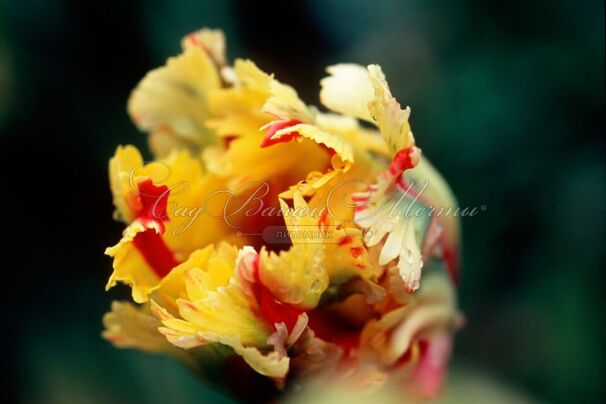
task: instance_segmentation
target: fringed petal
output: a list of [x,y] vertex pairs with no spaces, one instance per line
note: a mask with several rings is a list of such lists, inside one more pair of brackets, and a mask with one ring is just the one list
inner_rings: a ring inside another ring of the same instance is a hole
[[374,89],[375,98],[369,103],[369,111],[377,125],[389,149],[393,155],[401,150],[414,146],[415,142],[408,121],[410,114],[410,108],[401,109],[400,105],[394,97],[392,96],[380,66],[376,65],[368,65],[369,77]]
[[[150,146],[156,156],[165,157],[175,148],[185,148],[197,154],[201,148],[216,141],[205,125],[205,120],[210,117],[206,101],[208,92],[219,87],[221,84],[217,66],[204,48],[199,46],[190,46],[191,40],[185,39],[185,48],[182,54],[168,59],[166,65],[151,71],[144,77],[132,93],[128,103],[128,112],[139,129],[150,134]],[[200,40],[200,35],[194,34],[193,39]]]
[[158,332],[158,327],[162,324],[151,312],[148,305],[138,307],[128,302],[112,301],[111,310],[103,316],[104,331],[101,336],[119,348],[134,348],[149,352],[169,352],[174,349],[168,342],[164,336]]
[[369,78],[367,69],[360,65],[354,64],[340,64],[329,66],[326,70],[329,74],[329,76],[321,80],[320,100],[323,105],[333,111],[370,122],[374,121],[369,111],[368,104],[374,99],[374,91],[373,86]]
[[217,67],[223,67],[226,63],[226,45],[225,36],[222,30],[205,28],[191,33],[184,37],[181,42],[181,46],[184,51],[192,47],[201,49],[209,55]]

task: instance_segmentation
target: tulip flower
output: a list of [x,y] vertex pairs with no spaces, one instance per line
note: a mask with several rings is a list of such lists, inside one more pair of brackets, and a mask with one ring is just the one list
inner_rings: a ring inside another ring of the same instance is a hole
[[[132,348],[172,356],[185,363],[205,380],[243,395],[262,388],[277,397],[308,380],[340,383],[362,391],[395,384],[412,396],[427,397],[437,395],[446,371],[454,332],[462,322],[456,301],[459,225],[456,215],[431,215],[441,208],[455,207],[456,201],[443,178],[421,152],[409,123],[410,107],[403,108],[393,95],[380,65],[339,64],[327,68],[328,76],[321,81],[320,99],[324,110],[303,102],[293,88],[248,60],[226,61],[224,35],[221,31],[204,29],[183,38],[182,52],[145,76],[132,92],[127,109],[135,125],[147,135],[154,161],[145,162],[135,146],[120,146],[108,165],[116,219],[126,224],[122,238],[105,252],[114,262],[107,289],[121,283],[129,287],[133,302],[114,302],[105,317],[103,337],[119,348]],[[251,390],[246,380],[262,380]]]

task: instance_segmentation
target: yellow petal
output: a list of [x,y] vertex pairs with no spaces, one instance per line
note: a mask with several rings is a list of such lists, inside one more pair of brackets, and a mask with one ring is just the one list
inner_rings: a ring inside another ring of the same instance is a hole
[[295,244],[288,251],[277,254],[273,252],[268,253],[263,250],[261,254],[261,262],[260,266],[261,280],[271,291],[274,296],[282,302],[296,306],[302,309],[310,309],[315,307],[329,284],[329,276],[322,262],[324,257],[316,253],[323,252],[323,248],[315,248],[306,244]]
[[114,216],[118,219],[128,223],[132,222],[135,218],[138,203],[136,193],[134,193],[132,171],[141,165],[143,161],[142,157],[138,150],[133,146],[128,145],[124,147],[120,146],[117,149],[114,157],[110,159],[109,166],[109,176],[114,205],[116,209]]
[[315,112],[306,105],[299,97],[296,91],[290,86],[283,84],[273,78],[269,85],[270,97],[266,102],[262,110],[280,119],[295,119],[304,122],[313,122],[314,118]]
[[269,87],[272,77],[260,69],[250,60],[240,59],[236,59],[234,66],[234,71],[238,79],[238,82],[243,86],[262,93],[269,94]]
[[271,115],[261,111],[264,103],[269,98],[269,84],[272,77],[261,71],[252,61],[239,59],[235,61],[234,72],[235,80],[234,87],[214,89],[208,93],[208,106],[214,117],[206,122],[207,127],[212,128],[218,136],[250,136],[259,137],[258,129],[272,119]]
[[226,56],[225,54],[226,50],[225,37],[223,31],[218,29],[215,30],[211,29],[205,28],[191,33],[182,39],[181,44],[183,50],[186,50],[190,48],[199,48],[208,53],[217,66],[224,66],[226,63]]
[[162,321],[165,327],[160,327],[159,330],[171,344],[186,349],[213,343],[219,343],[230,347],[248,363],[254,370],[263,375],[276,379],[280,379],[286,376],[289,366],[289,359],[282,350],[275,350],[268,353],[262,353],[257,347],[244,345],[239,335],[228,335],[205,331],[197,325],[193,323],[175,318],[166,311],[152,301],[152,310]]
[[[256,306],[247,287],[247,280],[239,278],[241,269],[236,270],[239,259],[233,246],[222,244],[216,249],[210,246],[193,254],[190,260],[177,267],[164,280],[154,295],[154,299],[159,298],[158,302],[166,306],[169,312],[176,303],[180,322],[176,322],[171,318],[164,318],[163,325],[177,341],[172,343],[180,344],[178,338],[187,337],[187,344],[193,344],[196,335],[206,333],[239,337],[244,345],[266,346],[269,329],[254,313]],[[201,339],[197,345],[207,343]]]
[[334,179],[338,177],[345,169],[350,167],[350,165],[343,162],[338,155],[333,155],[331,158],[331,165],[332,169],[324,173],[317,171],[313,171],[308,174],[306,179],[292,186],[286,191],[282,192],[279,196],[280,198],[289,199],[293,198],[295,192],[299,192],[304,196],[314,195],[318,190],[326,186]]
[[217,335],[210,335],[206,334],[205,338],[212,341],[218,342],[233,348],[235,352],[241,356],[253,369],[262,375],[276,379],[284,378],[288,372],[290,360],[288,356],[284,356],[274,350],[266,354],[260,352],[258,348],[243,345],[241,341],[237,337]]
[[174,268],[167,276],[163,278],[154,291],[153,296],[154,300],[162,303],[168,306],[172,309],[176,308],[176,300],[180,298],[184,298],[188,297],[187,282],[190,281],[188,274],[191,270],[199,268],[206,268],[209,260],[215,253],[214,245],[211,244],[202,249],[194,251],[187,260]]
[[354,163],[353,150],[352,146],[346,139],[322,130],[317,126],[309,124],[297,124],[277,131],[272,137],[272,139],[278,139],[283,136],[296,132],[303,137],[313,140],[315,143],[322,144],[332,149],[340,156],[342,160]]
[[418,218],[409,214],[409,210],[415,201],[407,185],[396,183],[401,174],[392,175],[391,168],[379,175],[377,184],[369,186],[366,192],[354,194],[352,198],[358,203],[354,218],[356,224],[365,230],[365,244],[369,247],[375,246],[382,242],[378,265],[385,265],[397,257],[398,259],[397,265],[401,277],[410,292],[417,290],[420,286],[421,271],[423,264],[421,249],[423,242],[417,235],[417,224],[424,223]]
[[106,288],[107,290],[114,286],[118,281],[126,284],[132,287],[132,296],[134,301],[140,303],[147,301],[149,293],[157,286],[160,279],[135,246],[133,240],[138,232],[149,231],[139,221],[135,221],[125,229],[123,236],[119,243],[112,247],[106,249],[105,254],[114,258],[113,263],[113,272],[108,281]]
[[[177,345],[187,349],[204,344],[215,343],[219,343],[231,347],[235,353],[241,356],[248,365],[261,375],[276,379],[281,379],[285,377],[288,372],[290,360],[289,356],[282,356],[279,352],[273,351],[266,353],[262,353],[258,348],[250,346],[245,346],[237,336],[222,335],[205,332],[200,332],[193,337],[181,336],[172,340],[178,344],[187,344],[185,345]],[[195,341],[201,342],[197,346]],[[163,331],[169,333],[169,331],[161,329]]]
[[371,122],[373,121],[368,109],[368,103],[374,99],[374,90],[371,82],[368,76],[368,71],[363,66],[355,64],[339,64],[331,66],[326,69],[330,75],[320,81],[321,87],[320,100],[323,105],[333,111]]
[[109,175],[114,204],[116,208],[116,217],[124,222],[129,223],[136,219],[137,211],[142,208],[138,186],[141,180],[150,178],[155,185],[166,185],[171,192],[169,196],[170,203],[189,204],[197,198],[193,191],[204,179],[200,162],[192,157],[185,151],[173,151],[164,159],[144,163],[141,155],[137,148],[131,145],[118,147],[114,156],[109,161]]
[[[157,274],[167,272],[166,262],[155,262],[163,267],[153,269],[154,262],[147,262],[146,257],[154,257],[154,251],[139,250],[134,243],[135,235],[145,231],[155,231],[158,235],[158,242],[164,245],[167,251],[177,263],[186,259],[196,249],[228,234],[232,230],[221,215],[227,196],[220,193],[226,186],[225,181],[211,174],[203,174],[199,160],[192,158],[187,151],[174,151],[165,159],[143,164],[140,154],[133,146],[118,148],[116,155],[110,162],[110,177],[115,205],[120,216],[127,221],[133,221],[125,231],[123,238],[116,246],[107,249],[106,253],[114,258],[114,271],[108,283],[108,289],[118,281],[132,285],[134,301],[144,302],[151,291],[158,286],[160,279]],[[142,198],[137,184],[143,179],[151,179],[155,186],[166,185],[168,194],[167,207],[168,220],[161,218],[155,221],[145,217],[140,218],[136,217],[142,209]],[[149,246],[157,250],[156,246]]]
[[[259,147],[262,137],[241,137],[232,141],[228,150],[224,151],[213,149],[207,150],[204,154],[204,158],[209,169],[218,176],[231,177],[229,181],[229,189],[243,191],[249,188],[242,188],[243,184],[252,183],[260,185],[264,182],[271,181],[271,192],[276,193],[306,178],[309,172],[329,166],[330,156],[313,142],[308,139],[296,144],[292,142],[276,144],[270,147],[264,148]],[[283,158],[286,154],[290,158]]]
[[[281,200],[280,202],[287,226],[293,245],[288,251],[283,251],[278,254],[262,250],[260,257],[260,277],[263,284],[267,286],[274,296],[282,302],[296,306],[303,309],[310,309],[317,305],[323,293],[329,285],[330,279],[324,264],[325,255],[324,240],[318,218],[289,216],[289,209],[285,202]],[[296,192],[295,197],[295,207],[306,206],[301,195]],[[312,238],[303,236],[303,233],[318,234]]]
[[419,242],[416,237],[415,227],[412,218],[404,227],[404,233],[400,251],[398,257],[398,267],[400,276],[410,291],[415,291],[420,287],[421,271],[423,264],[422,258],[419,246]]
[[402,109],[396,99],[392,96],[380,66],[376,65],[369,65],[368,70],[369,78],[373,86],[375,95],[374,99],[369,104],[369,110],[392,154],[394,154],[403,149],[413,146],[415,144],[408,120],[410,113],[410,108]]
[[174,150],[165,158],[143,164],[141,156],[134,146],[118,147],[115,155],[110,161],[110,180],[117,216],[128,223],[136,219],[136,215],[142,204],[138,184],[143,179],[151,179],[155,186],[166,185],[168,189],[167,214],[169,219],[164,222],[166,230],[162,238],[168,247],[179,260],[184,260],[200,246],[204,246],[232,231],[221,216],[228,194],[220,192],[227,187],[226,180],[211,174],[203,173],[200,160],[194,158],[187,152]]
[[321,81],[322,90],[320,94],[321,102],[331,110],[353,117],[365,120],[377,125],[387,145],[392,156],[399,151],[408,147],[414,146],[414,139],[408,121],[410,109],[401,109],[400,105],[392,95],[380,66],[376,65],[369,65],[366,69],[360,65],[350,64],[339,64],[326,69],[330,75]]
[[167,146],[177,146],[188,149],[196,153],[201,147],[215,142],[214,137],[205,126],[205,120],[209,118],[209,113],[206,104],[206,98],[209,91],[220,86],[220,79],[215,65],[212,60],[204,50],[198,47],[188,46],[181,55],[168,59],[167,64],[148,73],[138,85],[132,93],[128,103],[128,111],[138,128],[155,136],[160,136],[172,139],[169,144],[158,140],[152,141],[153,151],[156,156],[165,157],[172,149],[163,148]]
[[283,200],[280,201],[284,218],[290,238],[293,244],[291,248],[278,254],[263,250],[260,255],[260,275],[262,281],[280,301],[290,304],[302,309],[310,309],[315,308],[329,285],[338,286],[353,278],[359,278],[365,282],[374,283],[372,269],[368,262],[368,256],[362,242],[360,230],[352,228],[343,228],[334,224],[326,212],[321,214],[309,208],[299,191],[293,194],[294,207],[290,208]]
[[158,332],[158,327],[162,324],[151,312],[148,305],[137,307],[130,303],[126,302],[112,301],[111,310],[103,316],[103,322],[105,329],[102,334],[103,338],[109,341],[115,346],[121,348],[134,348],[150,352],[170,352],[173,348],[168,342],[164,336]]
[[457,322],[459,316],[456,307],[455,293],[452,284],[444,273],[434,273],[428,276],[419,292],[411,297],[405,306],[393,310],[383,315],[380,320],[369,322],[362,334],[362,349],[370,349],[376,352],[384,365],[390,366],[403,356],[417,338],[437,333],[450,332]]

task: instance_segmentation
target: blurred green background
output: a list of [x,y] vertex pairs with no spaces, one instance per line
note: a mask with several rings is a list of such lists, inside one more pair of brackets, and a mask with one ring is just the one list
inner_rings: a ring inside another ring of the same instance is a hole
[[111,262],[102,251],[119,239],[121,225],[111,220],[111,199],[106,176],[107,161],[118,144],[133,143],[144,148],[146,138],[135,130],[124,111],[129,92],[146,71],[178,52],[180,36],[203,26],[222,28],[228,37],[229,57],[249,57],[285,82],[295,86],[306,101],[317,104],[318,83],[327,65],[339,62],[381,63],[398,100],[412,107],[412,126],[419,144],[451,184],[462,206],[486,206],[488,210],[463,222],[463,264],[460,304],[469,321],[456,340],[453,381],[459,369],[473,369],[473,373],[528,397],[551,402],[603,402],[605,343],[603,292],[605,263],[604,66],[604,3],[600,1],[412,1],[309,1],[272,3],[231,0],[218,2],[152,0],[95,2],[24,0],[0,2],[0,123],[1,205],[5,224],[3,301],[3,361],[2,393],[9,402],[49,403],[112,402],[219,402],[227,399],[197,383],[183,368],[169,360],[131,351],[117,351],[100,338],[101,317],[113,298],[127,297],[126,289],[103,293]]

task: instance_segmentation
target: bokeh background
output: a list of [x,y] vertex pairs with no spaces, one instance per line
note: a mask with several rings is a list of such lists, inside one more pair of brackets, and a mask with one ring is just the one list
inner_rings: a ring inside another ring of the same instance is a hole
[[457,338],[451,383],[461,382],[467,394],[500,389],[545,402],[604,402],[604,316],[605,222],[604,3],[600,1],[516,0],[490,2],[477,0],[309,1],[272,3],[231,0],[218,2],[152,0],[100,2],[23,0],[0,1],[0,146],[3,277],[2,288],[2,393],[9,402],[49,403],[114,402],[230,402],[227,398],[204,387],[172,360],[114,348],[100,338],[101,317],[113,299],[127,296],[126,290],[102,291],[111,266],[102,250],[120,238],[121,225],[111,220],[112,207],[106,172],[107,161],[118,144],[132,143],[145,148],[145,139],[130,122],[124,108],[130,91],[146,71],[178,52],[180,36],[206,25],[226,30],[230,57],[247,56],[288,84],[294,85],[306,101],[317,104],[318,83],[326,65],[342,62],[381,63],[397,98],[412,107],[412,125],[419,144],[452,186],[462,206],[487,206],[486,211],[463,222],[463,273],[459,302],[469,321]]

